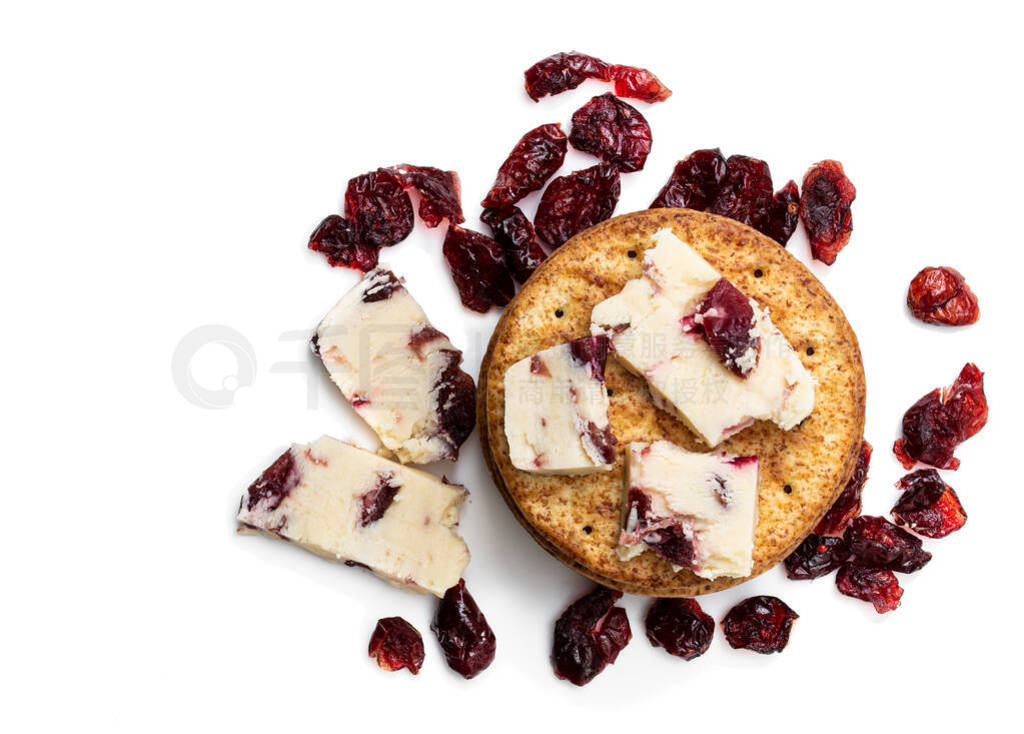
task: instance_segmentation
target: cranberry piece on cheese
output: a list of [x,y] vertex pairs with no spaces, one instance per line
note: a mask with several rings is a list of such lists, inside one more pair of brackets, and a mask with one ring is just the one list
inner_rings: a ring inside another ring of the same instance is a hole
[[411,624],[401,617],[380,618],[371,636],[368,649],[369,656],[376,659],[378,666],[384,671],[409,670],[413,675],[418,674],[425,657],[425,651],[421,635]]
[[763,654],[770,654],[780,652],[787,646],[793,622],[800,616],[781,600],[773,596],[754,596],[732,607],[723,622],[724,634],[731,647],[746,649]]
[[755,329],[755,315],[749,300],[725,278],[721,278],[707,293],[697,309],[695,319],[705,339],[727,368],[737,376],[746,378],[757,365],[760,351],[760,339]]
[[614,663],[619,653],[630,641],[632,635],[625,609],[613,605],[622,596],[622,592],[598,587],[591,592],[581,597],[568,606],[556,622],[554,632],[554,640],[551,658],[556,676],[580,687],[595,678],[608,664]]
[[460,579],[457,584],[448,589],[439,604],[431,629],[435,632],[449,666],[456,672],[468,679],[475,677],[492,663],[496,653],[496,639],[493,631],[471,595],[466,588],[464,580]]

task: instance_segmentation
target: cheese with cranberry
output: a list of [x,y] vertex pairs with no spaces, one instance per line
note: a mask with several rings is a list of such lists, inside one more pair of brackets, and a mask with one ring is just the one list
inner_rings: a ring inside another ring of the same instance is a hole
[[745,296],[667,228],[655,234],[656,245],[645,252],[642,277],[628,282],[621,292],[599,303],[592,311],[591,332],[609,336],[617,357],[627,369],[645,378],[656,405],[680,418],[711,448],[758,420],[770,420],[785,430],[792,429],[811,413],[814,405],[814,380],[782,333],[772,323],[768,313]]
[[547,474],[579,474],[610,470],[616,459],[615,438],[611,432],[608,415],[609,401],[604,380],[604,370],[609,340],[603,336],[590,336],[555,346],[523,359],[509,367],[504,376],[505,400],[505,429],[512,465],[524,471]]
[[758,517],[758,458],[753,456],[739,457],[723,453],[692,453],[668,441],[630,443],[627,450],[627,510],[617,552],[621,560],[627,561],[650,549],[678,569],[687,568],[699,576],[711,580],[721,577],[746,577],[752,572],[754,536]]
[[475,386],[471,377],[460,368],[462,356],[445,335],[431,325],[422,309],[392,272],[380,267],[366,274],[321,321],[312,346],[349,403],[377,434],[388,451],[402,463],[427,463],[439,460],[457,460],[459,448],[474,427]]
[[401,465],[325,435],[312,444],[293,444],[248,489],[241,499],[237,519],[241,528],[256,531],[291,542],[324,558],[368,567],[372,572],[396,585],[441,596],[459,581],[469,560],[468,548],[456,531],[460,506],[467,493],[463,487],[445,482],[428,473]]

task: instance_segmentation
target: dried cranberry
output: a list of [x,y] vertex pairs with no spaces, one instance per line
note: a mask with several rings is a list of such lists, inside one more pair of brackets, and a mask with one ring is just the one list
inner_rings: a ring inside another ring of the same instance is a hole
[[503,248],[506,262],[514,278],[523,284],[546,257],[545,252],[537,242],[533,225],[518,206],[512,205],[499,209],[495,208],[485,209],[481,215],[481,220],[489,226],[495,239]]
[[927,267],[920,271],[911,282],[908,293],[908,306],[915,317],[927,323],[955,326],[969,325],[977,322],[979,315],[978,298],[966,284],[964,277],[956,270],[950,267]]
[[792,554],[785,559],[784,564],[788,578],[796,580],[806,580],[819,578],[830,573],[846,561],[848,554],[845,544],[842,538],[819,535],[815,533],[811,533]]
[[365,284],[360,300],[364,303],[374,303],[388,300],[398,291],[403,289],[402,281],[391,271],[385,268],[381,268],[367,275],[364,280]]
[[419,215],[427,227],[434,228],[446,219],[451,223],[458,224],[464,222],[460,199],[461,187],[457,173],[436,168],[403,164],[387,170],[406,188],[413,188],[420,194]]
[[744,378],[756,367],[760,352],[760,338],[752,334],[754,323],[754,312],[749,300],[725,278],[721,278],[707,293],[698,307],[696,321],[700,324],[703,337],[719,357],[724,366],[738,376]]
[[614,663],[619,653],[631,639],[631,629],[624,609],[613,605],[622,596],[622,592],[598,587],[570,604],[555,623],[552,661],[556,676],[579,686],[585,685],[597,675],[609,664]]
[[247,510],[251,511],[259,505],[264,512],[270,512],[276,509],[283,500],[298,483],[301,477],[301,473],[290,449],[285,452],[252,483],[248,489]]
[[569,342],[570,353],[574,360],[583,365],[587,365],[592,376],[602,382],[604,381],[604,372],[611,341],[604,335],[581,337]]
[[852,558],[861,565],[871,568],[886,569],[903,573],[911,573],[918,570],[931,560],[932,554],[922,549],[922,541],[880,516],[859,516],[852,521],[844,536]]
[[421,635],[410,623],[400,617],[380,618],[371,636],[368,649],[370,657],[375,658],[380,668],[387,671],[394,671],[404,668],[416,675],[424,662],[425,651]]
[[435,633],[450,667],[465,678],[471,679],[487,668],[493,661],[496,649],[496,639],[493,631],[474,600],[466,589],[464,580],[460,579],[458,584],[448,589],[439,604],[431,628]]
[[459,448],[472,431],[475,424],[475,409],[476,391],[473,378],[461,368],[462,354],[458,349],[443,350],[447,362],[432,387],[437,411],[438,436],[450,447],[443,458],[453,461],[458,460]]
[[731,647],[747,649],[762,654],[769,654],[782,651],[787,646],[793,622],[799,618],[798,614],[778,598],[773,596],[753,596],[733,607],[726,616],[723,622],[724,634]]
[[614,92],[617,96],[631,98],[650,103],[666,100],[673,93],[649,71],[641,68],[619,65],[610,65],[608,69],[608,75],[614,83]]
[[627,513],[625,527],[620,538],[620,543],[624,545],[633,545],[643,542],[653,552],[672,564],[683,567],[693,567],[695,552],[692,538],[693,534],[680,517],[660,517],[653,514],[649,495],[638,487],[631,487],[627,494]]
[[903,592],[894,573],[890,570],[870,568],[853,562],[844,564],[839,570],[836,579],[837,587],[842,594],[865,601],[871,602],[879,614],[894,610],[899,606]]
[[401,486],[395,480],[393,472],[378,472],[374,487],[360,497],[360,514],[359,523],[360,527],[365,527],[382,518],[391,505]]
[[873,450],[871,444],[866,441],[862,441],[859,454],[854,468],[844,489],[832,506],[815,528],[816,533],[824,535],[837,535],[843,533],[851,520],[860,514],[862,505],[862,491],[867,478],[867,474]]
[[967,518],[955,490],[943,481],[935,469],[926,469],[914,472],[902,478],[896,485],[904,493],[892,509],[892,513],[898,525],[907,525],[918,534],[931,538],[943,537],[961,528],[966,522]]
[[394,175],[382,169],[350,179],[345,195],[345,215],[355,226],[360,241],[378,247],[390,246],[402,241],[412,232],[414,220],[411,200],[401,184]]
[[574,235],[610,217],[618,201],[620,193],[619,173],[616,167],[603,163],[554,179],[544,192],[535,217],[536,231],[541,240],[551,248],[557,248]]
[[856,196],[856,188],[846,176],[840,163],[833,160],[825,160],[813,165],[804,176],[800,201],[800,217],[808,233],[813,257],[829,265],[834,263],[838,254],[848,243],[852,229],[851,205]]
[[649,208],[676,207],[702,211],[708,207],[716,196],[726,175],[727,167],[726,161],[718,148],[695,151],[675,165],[672,175]]
[[903,437],[894,443],[894,452],[906,469],[910,469],[918,461],[943,469],[958,469],[960,462],[953,456],[956,446],[977,433],[987,423],[988,407],[983,385],[983,374],[973,363],[967,363],[951,387],[946,390],[935,389],[916,402],[904,415],[902,425]]
[[614,82],[615,93],[620,96],[634,98],[647,102],[664,101],[672,93],[650,72],[642,68],[620,65],[610,65],[595,57],[573,51],[556,53],[534,64],[524,74],[527,94],[536,101],[547,95],[553,95],[576,88],[585,80],[592,79]]
[[638,171],[642,169],[651,149],[652,137],[651,130],[645,118],[637,109],[611,94],[604,94],[593,98],[573,114],[569,142],[577,149],[594,155],[609,163],[616,165],[621,171]]
[[760,227],[760,231],[773,239],[784,247],[797,227],[799,216],[799,192],[796,182],[791,180],[785,186],[775,193],[766,218]]
[[668,653],[689,661],[703,655],[710,646],[715,626],[714,620],[704,612],[695,599],[664,598],[655,600],[650,606],[645,619],[646,633],[648,640],[656,647],[663,647]]
[[481,203],[484,208],[498,208],[510,206],[532,192],[540,189],[562,164],[567,151],[567,139],[558,122],[540,126],[526,133],[518,142],[499,169],[496,179],[490,191]]
[[462,302],[466,307],[484,314],[494,305],[505,306],[514,295],[515,286],[505,262],[503,249],[496,241],[485,235],[453,225],[449,226],[443,246],[443,252],[450,268]]
[[308,245],[309,249],[325,254],[331,266],[349,267],[361,272],[366,272],[376,267],[378,260],[378,247],[360,242],[354,224],[338,215],[330,215],[321,222],[310,236]]
[[711,213],[725,216],[757,228],[768,216],[773,197],[773,186],[768,164],[758,159],[740,155],[733,155],[728,158],[726,176],[718,192],[709,207]]

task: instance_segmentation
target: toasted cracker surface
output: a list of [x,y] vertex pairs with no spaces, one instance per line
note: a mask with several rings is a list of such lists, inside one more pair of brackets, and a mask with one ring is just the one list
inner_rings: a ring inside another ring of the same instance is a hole
[[609,420],[620,445],[614,470],[577,477],[533,475],[512,467],[504,431],[504,371],[513,363],[540,350],[589,333],[592,306],[619,291],[627,281],[640,276],[643,254],[656,230],[668,226],[746,294],[770,309],[771,316],[817,381],[815,410],[800,426],[788,432],[762,421],[723,442],[719,447],[735,454],[760,456],[759,519],[755,541],[753,578],[785,558],[812,529],[840,492],[853,467],[863,433],[865,412],[865,378],[857,339],[839,306],[807,268],[771,239],[742,224],[723,217],[680,209],[655,209],[619,216],[578,234],[549,257],[507,307],[491,339],[478,382],[478,422],[484,454],[494,481],[513,513],[539,544],[567,565],[599,583],[631,593],[656,596],[691,596],[724,589],[747,580],[722,578],[709,582],[686,570],[675,573],[670,565],[650,552],[625,563],[614,552],[621,526],[624,491],[624,447],[628,442],[667,439],[695,452],[709,450],[679,420],[654,407],[643,379],[629,373],[610,355],[606,370],[607,385],[612,391]]

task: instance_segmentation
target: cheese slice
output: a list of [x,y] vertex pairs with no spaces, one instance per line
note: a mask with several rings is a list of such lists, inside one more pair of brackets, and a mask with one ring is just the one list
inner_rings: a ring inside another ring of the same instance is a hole
[[692,453],[668,441],[630,443],[627,450],[627,513],[617,552],[621,560],[627,561],[650,549],[670,562],[678,569],[688,568],[701,577],[711,580],[721,577],[746,577],[752,572],[754,536],[758,517],[758,457],[738,457],[724,453]]
[[471,377],[459,368],[462,356],[445,335],[431,325],[422,309],[392,272],[381,267],[366,274],[328,313],[318,327],[313,346],[337,386],[356,411],[378,435],[387,450],[402,463],[427,463],[440,460],[457,460],[459,448],[474,427],[475,386]]
[[242,527],[283,539],[328,559],[364,566],[393,584],[441,596],[459,581],[469,560],[468,548],[456,531],[460,506],[467,493],[463,487],[445,482],[428,473],[401,465],[326,435],[310,445],[294,444],[248,488],[241,500],[237,518]]
[[591,316],[591,333],[609,336],[616,356],[627,369],[645,378],[656,405],[678,417],[711,448],[758,420],[769,420],[789,431],[812,412],[814,404],[814,380],[784,336],[772,323],[768,313],[751,300],[754,316],[751,335],[760,339],[760,352],[756,365],[743,378],[731,372],[692,324],[699,303],[722,276],[668,228],[655,233],[656,246],[645,251],[642,277],[628,282],[621,292],[596,305]]

